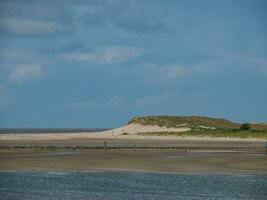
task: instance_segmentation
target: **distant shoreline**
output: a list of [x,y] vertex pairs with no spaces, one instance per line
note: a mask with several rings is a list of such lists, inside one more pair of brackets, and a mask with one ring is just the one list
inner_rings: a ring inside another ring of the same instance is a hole
[[3,134],[30,134],[35,133],[33,134],[52,133],[50,134],[57,133],[74,133],[89,132],[87,133],[94,132],[100,132],[104,131],[111,130],[111,128],[0,128],[0,135]]

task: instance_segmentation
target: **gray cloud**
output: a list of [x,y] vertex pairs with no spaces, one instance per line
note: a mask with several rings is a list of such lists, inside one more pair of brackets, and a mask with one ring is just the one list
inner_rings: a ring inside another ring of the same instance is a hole
[[24,20],[19,19],[13,18],[15,19],[9,18],[5,18],[7,19],[0,19],[0,29],[7,33],[12,33],[20,35],[43,35],[60,33],[64,31],[64,26],[59,23],[51,21],[46,21],[28,20],[30,19]]
[[[70,6],[73,13],[75,17],[83,20],[87,25],[100,26],[115,26],[123,30],[127,31],[140,33],[159,32],[164,32],[169,31],[170,28],[167,22],[163,20],[163,17],[158,13],[150,12],[148,8],[141,3],[143,2],[134,3],[131,1],[114,1],[94,1],[86,2],[82,4],[71,3]],[[150,5],[153,6],[153,4]],[[167,13],[164,14],[167,15]]]
[[94,62],[102,64],[110,64],[123,62],[136,57],[143,54],[145,50],[141,48],[132,47],[114,46],[109,46],[111,47],[106,47],[97,49],[93,51],[81,51],[65,53],[63,55],[64,59],[73,61],[78,62]]
[[0,1],[0,32],[7,34],[26,35],[47,35],[67,33],[77,30],[79,26],[92,27],[100,26],[107,27],[116,27],[120,30],[137,33],[149,33],[172,32],[178,25],[182,32],[192,25],[190,19],[182,17],[178,19],[174,20],[169,11],[156,2],[142,1],[128,1],[118,0],[94,1],[96,0],[86,1],[76,0],[78,1],[63,0],[53,1],[54,0],[40,1],[17,1],[13,0],[9,1]]
[[9,1],[0,1],[0,34],[31,36],[41,36],[59,34],[65,33],[73,31],[74,27],[71,14],[67,10],[64,6],[63,1],[15,1],[13,0]]

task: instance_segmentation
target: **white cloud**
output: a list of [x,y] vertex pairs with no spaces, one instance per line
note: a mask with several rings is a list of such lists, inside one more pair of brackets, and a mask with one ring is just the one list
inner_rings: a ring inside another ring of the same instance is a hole
[[13,70],[9,76],[9,80],[13,82],[22,82],[27,80],[38,79],[42,77],[44,73],[42,66],[38,65],[17,65],[14,70]]
[[98,49],[94,51],[84,52],[79,52],[67,53],[63,55],[65,59],[74,61],[79,62],[94,62],[102,64],[110,64],[123,62],[134,58],[137,57],[145,52],[145,50],[141,48],[129,47],[113,46],[111,47],[107,47]]
[[8,18],[2,18],[4,19],[0,19],[0,29],[9,33],[27,35],[34,35],[47,34],[51,34],[61,32],[64,28],[62,25],[56,22],[45,20],[36,20],[26,19]]

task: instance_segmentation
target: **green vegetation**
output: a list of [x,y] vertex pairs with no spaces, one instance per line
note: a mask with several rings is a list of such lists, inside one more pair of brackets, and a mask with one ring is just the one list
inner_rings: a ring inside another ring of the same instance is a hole
[[154,125],[170,127],[189,127],[193,129],[233,129],[238,128],[241,126],[239,124],[231,122],[231,121],[224,119],[211,118],[207,117],[199,116],[149,116],[145,117],[136,117],[132,119],[129,123],[137,123],[145,125]]
[[250,130],[250,128],[251,128],[249,123],[243,123],[242,125],[241,123],[240,130]]
[[197,136],[220,137],[225,137],[248,138],[262,138],[267,139],[267,123],[255,123],[251,124],[247,123],[241,124],[232,122],[228,120],[224,119],[213,118],[200,116],[148,116],[146,117],[136,117],[131,120],[128,124],[135,123],[146,125],[153,125],[170,127],[175,128],[191,128],[191,131],[183,132],[165,132],[143,133],[139,133],[145,135],[159,135],[163,136],[163,135],[186,136]]
[[138,134],[142,135],[148,135],[167,136],[198,136],[202,137],[206,136],[211,137],[223,137],[242,138],[256,138],[267,139],[267,131],[246,130],[242,130],[235,129],[226,131],[222,130],[213,130],[201,131],[197,131],[177,132],[161,132],[141,133]]

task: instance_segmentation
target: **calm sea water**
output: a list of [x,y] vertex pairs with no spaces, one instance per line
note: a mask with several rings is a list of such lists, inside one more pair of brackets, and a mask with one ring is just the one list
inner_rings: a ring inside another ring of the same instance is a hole
[[0,134],[15,134],[32,133],[36,133],[34,134],[43,133],[72,133],[89,132],[98,132],[107,130],[111,130],[110,129],[104,128],[0,128]]
[[15,172],[0,172],[0,199],[20,199],[35,200],[62,199],[66,200],[70,199],[74,200],[93,199],[91,200],[102,199],[112,199],[117,200],[128,199],[158,199],[162,200],[169,199],[248,199],[255,199],[259,200],[267,199],[267,175],[207,175],[185,174],[161,174],[139,173],[124,173],[102,172],[75,172],[71,173],[55,172],[23,172],[17,171]]

